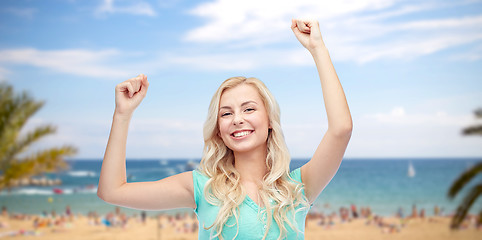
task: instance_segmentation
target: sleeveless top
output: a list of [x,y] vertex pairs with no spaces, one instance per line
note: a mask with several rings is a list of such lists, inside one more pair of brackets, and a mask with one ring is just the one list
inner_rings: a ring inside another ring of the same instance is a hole
[[[238,222],[239,224],[239,231],[237,237],[236,235],[237,229],[236,220],[234,216],[229,217],[223,228],[222,235],[225,240],[229,240],[234,238],[239,239],[262,239],[266,230],[267,225],[266,218],[266,212],[262,213],[265,208],[261,208],[247,195],[239,208]],[[197,170],[193,171],[194,196],[197,208],[195,210],[199,224],[198,239],[202,240],[219,239],[218,237],[212,238],[216,233],[214,227],[207,230],[205,229],[213,224],[220,208],[207,202],[204,196],[204,187],[209,178]],[[284,239],[304,239],[305,223],[306,216],[311,206],[303,209],[300,205],[294,209],[296,213],[295,218],[296,222],[292,223],[301,231],[299,233],[285,222],[285,227],[287,231]],[[266,239],[268,240],[279,238],[280,230],[273,217]],[[301,178],[300,167],[290,173],[291,178],[302,183]],[[287,215],[288,219],[292,219],[293,214],[291,210]],[[305,193],[303,188],[302,193],[306,197]]]

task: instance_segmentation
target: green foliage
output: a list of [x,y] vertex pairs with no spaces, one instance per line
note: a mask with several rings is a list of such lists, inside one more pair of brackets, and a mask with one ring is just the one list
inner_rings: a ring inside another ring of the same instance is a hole
[[452,184],[452,185],[449,190],[448,195],[451,199],[455,197],[461,189],[465,186],[474,178],[479,174],[482,173],[482,162],[478,162],[477,164],[468,169],[459,176]]
[[66,169],[68,165],[64,160],[64,157],[74,155],[77,151],[76,147],[68,146],[47,149],[32,153],[27,152],[30,146],[44,137],[56,133],[56,128],[51,125],[46,125],[38,126],[24,134],[20,134],[22,129],[30,117],[34,115],[44,104],[44,102],[35,101],[25,92],[17,94],[13,91],[13,87],[5,83],[0,83],[0,190],[5,188],[11,189],[13,181],[23,178],[37,175],[49,172],[53,172]]
[[[452,219],[451,228],[455,229],[459,228],[460,224],[462,223],[473,204],[482,193],[482,183],[479,183],[470,189],[462,201],[457,208],[456,212]],[[482,161],[474,166],[468,169],[459,176],[453,183],[449,190],[448,194],[449,198],[453,199],[472,179],[476,178],[477,175],[482,173]],[[482,215],[482,211],[481,211],[479,215]]]
[[[452,219],[451,228],[454,229],[458,229],[461,223],[462,223],[473,204],[482,193],[482,182],[471,188],[462,201],[458,207],[455,214]],[[453,182],[448,192],[448,197],[452,199],[473,179],[478,175],[482,173],[482,160],[475,165],[464,172]],[[482,124],[477,126],[472,126],[464,129],[463,132],[464,135],[482,135]],[[477,118],[482,118],[482,108],[476,110],[475,114]],[[482,221],[481,216],[482,218],[482,208],[479,213],[479,222]]]
[[[475,126],[471,126],[464,129],[462,133],[465,135],[482,135],[482,125],[477,125]],[[478,118],[482,118],[482,108],[478,108],[474,113],[477,119]]]

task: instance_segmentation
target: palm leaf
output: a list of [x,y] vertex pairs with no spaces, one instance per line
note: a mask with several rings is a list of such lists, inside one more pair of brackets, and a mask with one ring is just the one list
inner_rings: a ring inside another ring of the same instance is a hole
[[37,175],[41,173],[50,172],[55,172],[69,168],[63,158],[65,156],[69,156],[74,155],[77,151],[77,149],[71,146],[65,146],[60,148],[53,148],[41,151],[23,159],[16,159],[11,162],[8,169],[4,171],[4,175],[2,179],[0,179],[0,189],[5,188],[10,189],[12,185],[13,180],[18,179],[29,177]]
[[[482,135],[482,125],[474,125],[476,126],[471,126],[463,129],[462,134],[467,135]],[[476,110],[475,109],[474,113],[476,117],[477,118],[482,118],[482,108],[480,108]]]
[[477,109],[475,112],[474,110],[474,114],[475,114],[477,118],[482,118],[482,108]]
[[28,173],[33,171],[35,164],[33,161],[29,161],[19,162],[15,161],[10,164],[9,163],[9,168],[5,171],[4,172],[2,177],[0,180],[0,189],[6,188],[10,190],[12,186],[14,180],[16,180],[30,176]]
[[[461,223],[464,219],[468,212],[470,208],[482,192],[482,183],[479,184],[471,188],[471,190],[467,193],[462,202],[458,207],[455,215],[453,216],[451,226],[454,229],[459,227]],[[448,192],[448,197],[452,199],[461,191],[466,184],[478,174],[482,173],[482,160],[474,166],[467,170],[458,177],[454,182],[450,188]],[[473,135],[475,134],[482,135],[482,126],[478,125],[469,127],[463,130],[463,135]],[[474,113],[477,118],[482,118],[482,108],[478,108]],[[482,217],[482,211],[480,211],[479,216]],[[480,218],[478,222],[482,221]]]
[[71,156],[77,153],[77,148],[70,146],[66,146],[59,148],[53,148],[46,150],[41,151],[35,154],[31,157],[26,159],[26,161],[35,161],[36,167],[34,174],[38,174],[44,172],[55,172],[61,170],[67,169],[68,165],[66,163],[63,159],[64,156]]
[[[0,103],[0,136],[4,136],[4,131],[20,129],[30,117],[36,113],[44,104],[44,102],[35,101],[25,92],[24,92],[18,96],[13,96],[12,90],[10,86],[4,88],[7,88],[2,90],[1,89],[0,93],[4,94]],[[3,84],[0,87],[2,89]]]
[[29,95],[25,92],[18,96],[13,95],[13,91],[11,86],[5,86],[3,83],[0,87],[0,93],[4,94],[1,99],[0,104],[0,160],[3,166],[5,155],[9,154],[11,148],[16,144],[16,140],[22,128],[28,119],[43,106],[43,102],[34,102]]
[[465,218],[470,208],[473,204],[480,194],[482,194],[482,184],[479,184],[473,187],[472,187],[470,191],[466,196],[462,202],[457,209],[456,213],[455,214],[452,219],[451,228],[454,229],[458,228],[462,222]]
[[33,143],[41,139],[43,137],[55,133],[56,129],[55,127],[49,125],[45,126],[36,127],[33,131],[27,133],[17,141],[13,141],[13,143],[8,145],[9,147],[0,157],[0,163],[7,164],[12,161],[13,157],[23,152]]
[[463,129],[462,133],[465,135],[482,135],[482,126],[470,126],[472,127],[468,127],[464,129]]
[[26,91],[18,95],[14,93],[13,89],[10,85],[0,82],[0,178],[0,190],[3,188],[10,188],[14,180],[44,173],[58,171],[67,168],[67,164],[64,160],[64,156],[70,156],[76,153],[77,149],[71,146],[66,146],[44,150],[31,154],[27,157],[20,158],[19,155],[25,152],[32,143],[38,141],[45,136],[55,133],[56,127],[49,125],[40,126],[20,136],[20,132],[30,117],[34,115],[44,104],[44,102],[38,101],[34,101]]
[[478,174],[482,172],[482,160],[475,165],[460,175],[452,184],[448,192],[448,198],[453,199],[464,186],[472,179]]

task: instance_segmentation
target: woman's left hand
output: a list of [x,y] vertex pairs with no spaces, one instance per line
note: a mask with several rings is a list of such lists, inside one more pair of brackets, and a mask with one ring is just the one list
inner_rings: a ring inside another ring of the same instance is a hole
[[306,49],[313,53],[314,50],[318,48],[323,47],[324,45],[321,34],[318,21],[313,20],[292,19],[292,23],[291,28],[299,41]]

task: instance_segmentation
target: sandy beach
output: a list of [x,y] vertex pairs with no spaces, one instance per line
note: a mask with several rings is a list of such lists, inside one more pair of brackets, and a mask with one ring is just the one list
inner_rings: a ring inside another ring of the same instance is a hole
[[[156,216],[142,218],[141,214],[128,216],[120,212],[108,214],[104,216],[97,216],[93,213],[88,216],[82,215],[67,215],[47,216],[3,214],[0,218],[0,238],[4,239],[73,240],[81,239],[102,240],[110,239],[123,240],[141,239],[150,240],[169,239],[186,240],[197,239],[197,221],[194,215],[185,214],[176,216],[163,214]],[[343,220],[337,216],[326,217],[322,219],[320,215],[310,214],[307,218],[306,239],[328,239],[332,240],[365,239],[369,240],[387,239],[436,240],[453,239],[478,240],[482,239],[482,229],[476,229],[474,221],[467,221],[462,229],[455,231],[449,230],[450,217],[406,218],[402,219],[394,217],[387,218],[369,217],[350,218]]]

